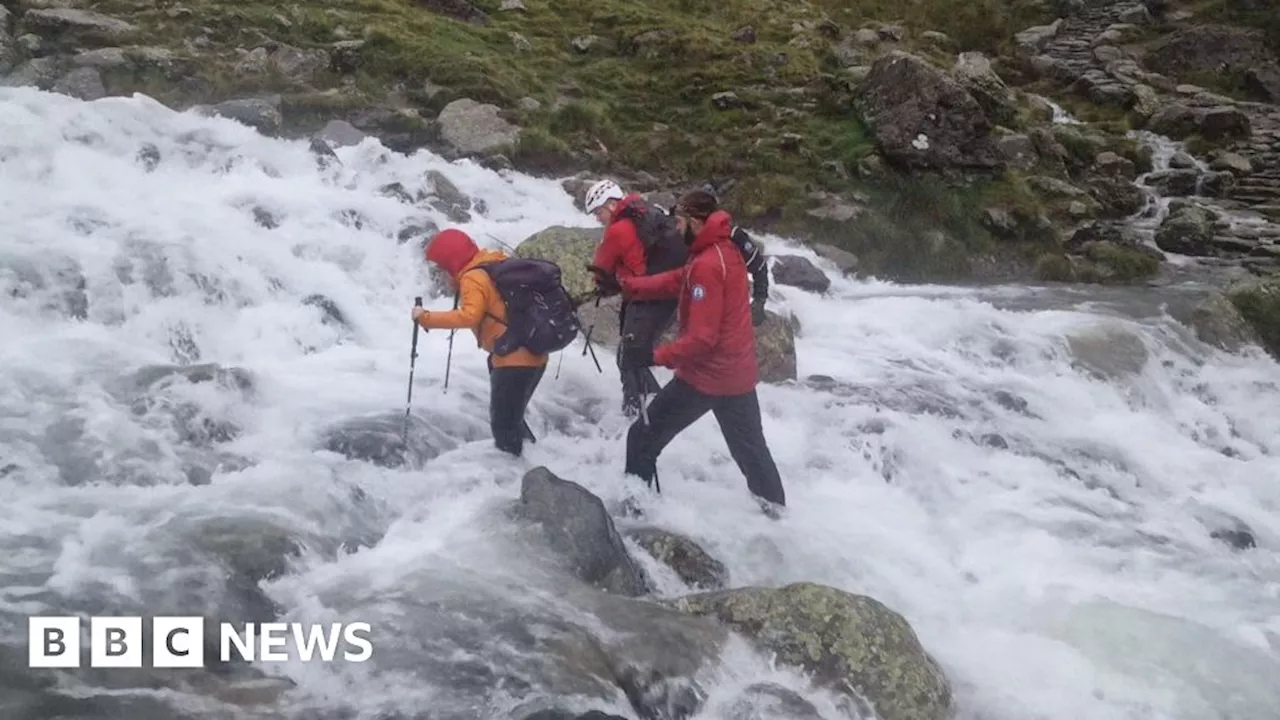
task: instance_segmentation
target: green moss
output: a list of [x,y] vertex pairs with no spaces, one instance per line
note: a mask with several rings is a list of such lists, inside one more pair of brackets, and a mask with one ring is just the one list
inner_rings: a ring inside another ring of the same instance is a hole
[[1129,283],[1143,280],[1153,277],[1160,271],[1160,261],[1156,257],[1135,248],[1124,247],[1109,243],[1096,243],[1089,248],[1086,255],[1101,271],[1102,281],[1114,283]]
[[1037,280],[1045,282],[1073,282],[1077,280],[1074,267],[1070,259],[1062,253],[1043,253],[1037,260],[1034,267],[1034,274]]
[[1256,331],[1264,347],[1274,356],[1280,359],[1280,276],[1274,276],[1268,279],[1244,282],[1228,289],[1227,296],[1245,319]]

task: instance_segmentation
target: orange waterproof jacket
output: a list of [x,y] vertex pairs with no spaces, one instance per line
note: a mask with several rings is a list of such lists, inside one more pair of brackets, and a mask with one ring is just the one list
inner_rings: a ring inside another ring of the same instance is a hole
[[546,355],[538,355],[521,348],[505,356],[492,354],[494,343],[506,330],[507,309],[500,293],[488,275],[480,266],[506,259],[507,255],[499,251],[480,250],[466,234],[454,229],[447,229],[436,236],[426,251],[427,258],[449,272],[459,289],[458,308],[450,311],[432,311],[420,317],[419,324],[426,329],[471,329],[477,339],[478,346],[490,353],[494,367],[544,367],[548,359]]

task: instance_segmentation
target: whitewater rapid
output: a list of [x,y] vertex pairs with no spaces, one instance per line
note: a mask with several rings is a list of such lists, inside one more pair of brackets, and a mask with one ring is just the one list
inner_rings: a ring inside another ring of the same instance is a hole
[[[81,101],[27,89],[2,88],[0,92],[0,604],[0,641],[12,659],[25,657],[25,617],[34,613],[193,609],[234,615],[178,540],[193,525],[231,519],[284,526],[306,544],[287,574],[263,585],[288,620],[408,619],[445,567],[491,567],[518,581],[521,565],[487,544],[492,501],[516,496],[524,469],[542,464],[613,502],[624,496],[622,430],[612,353],[601,353],[602,375],[576,344],[553,362],[531,405],[530,424],[538,439],[521,462],[501,458],[488,443],[485,359],[467,332],[455,338],[448,391],[442,390],[448,332],[421,337],[413,406],[423,418],[443,418],[473,440],[414,471],[384,469],[315,449],[324,427],[358,415],[404,410],[413,296],[441,309],[450,299],[432,295],[417,236],[401,244],[396,234],[421,219],[452,225],[439,210],[383,196],[388,182],[421,188],[425,171],[436,169],[482,205],[462,227],[484,246],[513,245],[548,225],[594,226],[556,182],[419,153],[406,158],[372,141],[336,150],[342,166],[320,169],[306,142],[269,139],[228,120],[174,113],[143,97]],[[960,718],[976,720],[1263,720],[1280,715],[1280,365],[1260,354],[1229,355],[1203,345],[1138,291],[915,287],[842,278],[806,249],[766,235],[770,252],[805,254],[828,270],[833,283],[826,297],[775,284],[769,306],[799,319],[798,374],[828,376],[819,386],[761,386],[765,431],[786,485],[789,515],[776,523],[757,512],[710,416],[683,433],[659,460],[664,495],[644,501],[650,522],[694,537],[728,566],[734,587],[811,580],[875,597],[904,615],[952,680]],[[143,365],[210,362],[250,372],[254,391],[240,396],[193,384],[188,400],[243,431],[220,446],[228,459],[196,484],[171,430],[138,420],[117,385]],[[409,645],[399,675],[353,666],[291,666],[296,707],[345,708],[361,720],[424,709],[449,689],[416,665]],[[716,671],[726,688],[758,671],[801,681],[743,650]],[[1248,526],[1258,547],[1241,552],[1209,536],[1238,522]],[[339,307],[346,327],[304,299],[319,293]],[[381,540],[353,553],[334,548],[370,533]],[[190,717],[222,717],[221,710],[188,705]],[[712,701],[699,717],[720,717]]]

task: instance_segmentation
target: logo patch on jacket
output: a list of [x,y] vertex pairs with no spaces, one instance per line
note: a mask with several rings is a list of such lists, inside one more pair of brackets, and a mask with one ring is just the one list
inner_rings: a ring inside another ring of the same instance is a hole
[[701,285],[694,285],[691,290],[691,295],[692,299],[696,301],[702,299],[705,295],[705,288]]

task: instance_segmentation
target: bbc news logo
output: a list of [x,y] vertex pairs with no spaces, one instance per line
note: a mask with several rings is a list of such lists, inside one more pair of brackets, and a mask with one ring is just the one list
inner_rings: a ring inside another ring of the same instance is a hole
[[[333,662],[339,655],[339,646],[345,646],[340,657],[349,662],[365,662],[372,656],[373,648],[368,636],[371,631],[368,623],[357,622],[348,624],[248,623],[238,626],[229,622],[219,624],[219,660],[231,663],[233,651],[242,660],[250,662],[287,662],[295,659],[310,663],[317,655],[322,662]],[[89,624],[90,667],[119,668],[143,668],[143,617],[91,617]],[[204,617],[154,617],[151,622],[152,668],[205,668]],[[29,668],[77,668],[81,666],[81,618],[69,617],[29,617]]]

